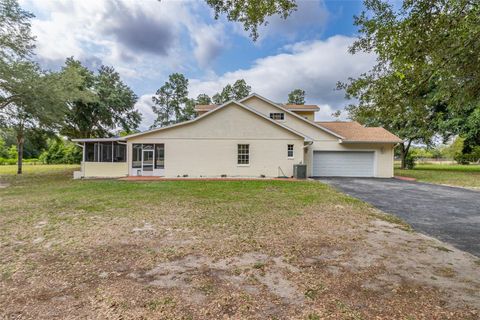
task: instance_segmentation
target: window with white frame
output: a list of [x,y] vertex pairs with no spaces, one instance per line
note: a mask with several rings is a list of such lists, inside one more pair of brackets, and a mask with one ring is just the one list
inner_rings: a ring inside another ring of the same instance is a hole
[[287,157],[289,158],[293,158],[294,156],[294,145],[292,144],[288,144],[287,147]]
[[237,164],[244,165],[249,164],[249,144],[238,144],[237,163]]
[[274,120],[284,120],[284,113],[270,113],[270,118]]

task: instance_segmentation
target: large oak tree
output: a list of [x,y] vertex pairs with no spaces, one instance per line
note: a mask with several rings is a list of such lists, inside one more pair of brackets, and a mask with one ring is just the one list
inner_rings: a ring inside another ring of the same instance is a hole
[[365,122],[384,126],[406,140],[402,148],[405,157],[412,142],[429,143],[434,134],[441,134],[445,137],[457,134],[467,137],[466,144],[480,144],[480,50],[480,2],[471,0],[404,0],[402,6],[398,9],[391,3],[380,0],[364,0],[365,11],[355,18],[355,25],[359,26],[360,37],[350,49],[351,53],[370,52],[376,54],[377,62],[371,71],[338,86],[346,90],[347,97],[356,98],[357,102],[348,107],[350,117]]

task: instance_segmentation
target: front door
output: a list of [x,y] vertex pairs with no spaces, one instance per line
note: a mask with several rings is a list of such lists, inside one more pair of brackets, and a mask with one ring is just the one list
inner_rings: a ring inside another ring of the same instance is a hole
[[143,150],[142,165],[142,174],[147,176],[149,175],[153,175],[154,155],[154,154],[153,150]]

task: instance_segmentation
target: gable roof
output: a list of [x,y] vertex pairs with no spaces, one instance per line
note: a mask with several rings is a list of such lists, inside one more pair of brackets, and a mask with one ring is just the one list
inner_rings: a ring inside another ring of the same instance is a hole
[[316,105],[306,105],[288,104],[282,104],[281,106],[289,110],[296,111],[318,111],[321,109]]
[[403,141],[402,139],[383,128],[379,127],[366,127],[355,121],[348,122],[344,121],[333,121],[329,122],[315,122],[343,136],[344,138],[342,142],[350,143],[359,142],[374,142],[381,143],[379,142],[399,143]]
[[231,100],[219,106],[210,112],[208,112],[191,120],[186,121],[175,124],[169,126],[157,128],[138,133],[132,134],[122,138],[127,139],[139,136],[169,129],[182,126],[196,122],[206,117],[210,116],[220,110],[231,104],[234,104],[268,121],[273,124],[282,128],[294,134],[303,138],[307,141],[311,141],[313,140],[309,137],[272,119],[241,103],[237,101]]
[[[306,105],[286,104],[278,104],[281,106],[286,109],[294,111],[311,111],[316,112],[314,111],[318,111],[321,109],[316,105]],[[214,104],[208,104],[206,105],[196,105],[194,109],[195,111],[199,112],[210,111],[218,107],[218,105]]]
[[255,93],[253,93],[248,96],[238,101],[242,103],[245,101],[253,97],[257,97],[259,99],[276,107],[281,110],[283,110],[287,113],[301,120],[330,134],[338,138],[343,139],[344,137],[323,126],[304,118],[301,116],[295,113],[268,99]]

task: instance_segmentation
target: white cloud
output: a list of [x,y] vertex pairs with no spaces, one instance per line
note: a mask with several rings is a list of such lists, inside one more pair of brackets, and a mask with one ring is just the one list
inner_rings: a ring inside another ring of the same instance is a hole
[[139,127],[140,130],[146,130],[153,124],[154,120],[156,117],[152,110],[152,104],[153,106],[152,98],[153,94],[147,94],[140,97],[135,105],[135,109],[141,112],[142,116],[142,121]]
[[[341,36],[333,36],[323,41],[321,40],[297,43],[285,48],[286,52],[256,60],[250,68],[228,72],[216,78],[207,80],[199,79],[190,80],[190,92],[192,97],[202,93],[213,94],[217,92],[228,83],[232,83],[238,79],[245,79],[255,92],[269,98],[274,101],[285,102],[290,91],[296,88],[305,89],[307,102],[322,105],[328,105],[331,110],[327,110],[330,114],[336,110],[343,108],[347,102],[344,98],[343,92],[335,91],[336,81],[346,81],[348,77],[354,77],[370,69],[375,61],[375,56],[368,54],[362,54],[350,55],[347,50],[356,38]],[[322,112],[322,119],[327,115]]]
[[[202,67],[217,57],[223,48],[225,40],[223,25],[216,21],[209,25],[201,16],[195,14],[196,10],[204,9],[201,3],[193,3],[181,1],[143,1],[121,0],[93,0],[71,1],[51,0],[45,1],[23,0],[22,6],[38,15],[32,22],[32,30],[37,39],[36,57],[47,67],[61,66],[66,57],[72,56],[83,61],[95,59],[105,64],[112,65],[126,77],[154,79],[165,75],[173,70],[180,71],[190,68],[193,61]],[[190,55],[193,48],[194,56]]]
[[[258,29],[259,33],[259,37],[256,43],[259,47],[268,38],[283,38],[292,41],[299,38],[304,40],[306,35],[310,36],[312,35],[318,38],[319,35],[323,30],[328,22],[329,16],[329,12],[325,5],[324,0],[304,0],[302,1],[297,1],[297,10],[294,11],[285,19],[277,15],[272,16],[266,19],[268,25],[261,25]],[[244,30],[243,24],[234,22],[233,27],[236,33],[250,39],[250,33]]]
[[[352,55],[348,53],[348,48],[356,38],[341,36],[333,36],[323,41],[321,40],[296,43],[285,48],[286,52],[256,60],[249,69],[241,69],[218,76],[210,74],[208,79],[191,79],[189,89],[190,97],[195,97],[202,92],[212,95],[219,91],[228,83],[232,83],[238,79],[245,79],[248,84],[252,86],[253,91],[274,101],[285,102],[290,91],[296,88],[304,89],[306,93],[306,103],[319,105],[320,110],[316,115],[316,120],[332,120],[332,113],[345,107],[348,101],[344,99],[344,93],[335,89],[337,81],[345,81],[350,77],[354,77],[369,70],[375,62],[375,56],[368,54],[360,54]],[[144,121],[141,126],[143,130],[153,123],[154,116],[151,110],[151,95],[145,95],[140,99],[137,107],[144,115]],[[340,119],[345,120],[346,114],[342,113]]]
[[223,25],[219,24],[213,25],[196,25],[198,24],[190,26],[191,33],[191,37],[194,43],[194,55],[198,63],[201,68],[205,68],[209,66],[214,59],[219,55],[226,45],[225,32]]

